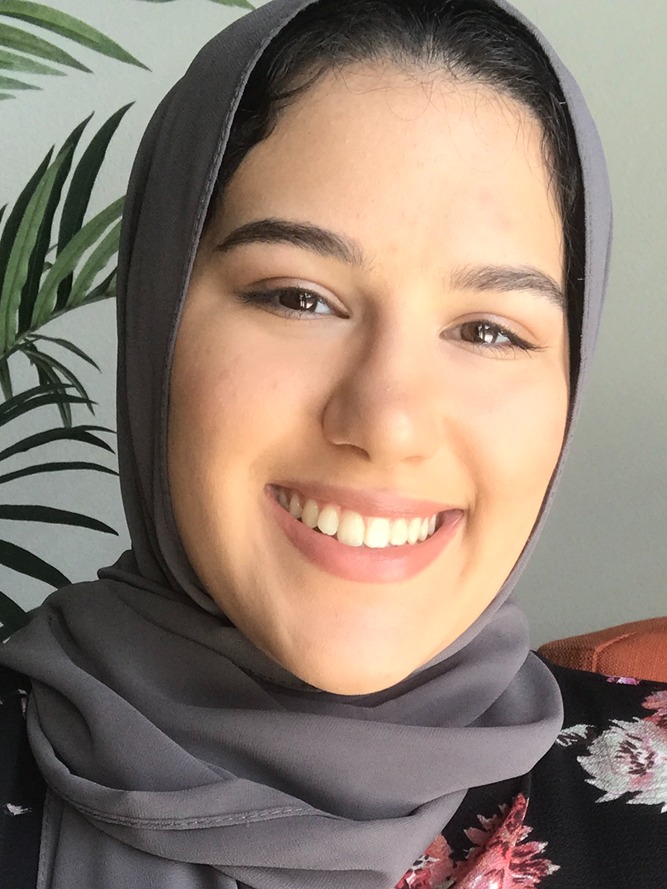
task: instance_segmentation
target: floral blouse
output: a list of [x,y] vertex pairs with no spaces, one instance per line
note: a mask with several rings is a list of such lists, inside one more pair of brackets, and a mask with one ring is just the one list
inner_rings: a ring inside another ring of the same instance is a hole
[[515,780],[470,790],[454,818],[397,885],[396,889],[611,889],[667,889],[667,684],[613,677],[559,667],[547,662],[559,683],[565,704],[564,726],[551,750],[529,774]]
[[[618,889],[667,889],[667,684],[613,677],[559,667],[547,662],[559,683],[565,704],[564,726],[552,748],[529,774],[509,781],[470,790],[453,819],[399,882],[394,889]],[[35,886],[44,788],[26,744],[22,713],[26,696],[11,671],[0,670],[0,888],[31,889]]]

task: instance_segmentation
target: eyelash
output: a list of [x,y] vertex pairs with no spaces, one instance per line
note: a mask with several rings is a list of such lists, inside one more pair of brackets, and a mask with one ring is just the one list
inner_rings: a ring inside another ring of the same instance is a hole
[[[287,294],[296,296],[303,301],[305,297],[328,307],[333,314],[340,316],[327,302],[324,298],[315,292],[305,288],[295,287],[285,287],[269,290],[239,292],[238,297],[243,304],[255,306],[271,311],[289,318],[316,318],[318,313],[281,306],[277,301]],[[504,337],[507,341],[503,343],[485,343],[462,340],[470,345],[482,348],[486,351],[499,353],[506,352],[511,352],[517,349],[526,352],[540,352],[540,347],[525,340],[509,329],[499,324],[483,319],[479,319],[462,324],[459,329],[472,328],[482,329],[495,335]]]

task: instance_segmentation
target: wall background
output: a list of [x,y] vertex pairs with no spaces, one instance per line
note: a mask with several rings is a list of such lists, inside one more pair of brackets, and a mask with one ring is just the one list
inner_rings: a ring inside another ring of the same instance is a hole
[[[588,98],[606,147],[615,201],[616,231],[611,283],[597,357],[568,467],[546,530],[520,585],[519,594],[531,621],[534,643],[612,624],[667,612],[667,359],[667,303],[663,259],[667,246],[667,73],[667,5],[660,0],[515,0],[515,5],[539,25],[575,74]],[[39,78],[41,89],[0,105],[0,204],[13,201],[50,145],[57,144],[92,110],[96,127],[126,102],[135,101],[112,142],[91,209],[99,210],[124,192],[134,150],[153,109],[202,44],[242,12],[204,0],[179,0],[159,4],[125,0],[51,0],[50,6],[83,19],[117,41],[152,70],[142,71],[78,48],[76,53],[94,72]],[[94,577],[98,567],[111,563],[129,545],[116,478],[80,472],[25,480],[11,488],[12,503],[42,503],[87,512],[119,530],[119,537],[54,526],[2,523],[6,539],[37,551],[76,581]],[[97,361],[103,371],[76,368],[98,406],[93,421],[82,410],[75,419],[115,427],[115,303],[108,301],[78,310],[53,324],[44,332],[72,339]],[[0,587],[27,608],[37,605],[51,589],[6,569],[0,569]],[[53,447],[48,458],[66,458]],[[17,390],[23,389],[21,372],[16,376]]]

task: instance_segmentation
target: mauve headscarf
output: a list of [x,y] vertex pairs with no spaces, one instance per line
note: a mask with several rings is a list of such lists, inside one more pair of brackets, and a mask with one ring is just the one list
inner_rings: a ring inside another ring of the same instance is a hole
[[[553,677],[529,650],[525,620],[509,595],[543,520],[547,505],[519,562],[491,606],[457,642],[399,685],[375,695],[346,698],[311,689],[261,654],[230,625],[201,586],[180,544],[169,501],[165,460],[169,369],[183,298],[236,105],[254,63],[273,36],[312,0],[275,0],[235,22],[206,46],[159,107],[143,140],[132,175],[124,223],[118,289],[118,436],[122,494],[133,547],[113,566],[100,571],[97,581],[76,584],[53,593],[28,627],[13,637],[2,650],[1,661],[31,676],[33,687],[27,714],[30,743],[48,785],[40,863],[39,889],[149,889],[245,886],[264,889],[391,889],[449,820],[469,788],[524,774],[549,749],[561,724],[561,700]],[[596,334],[607,271],[611,216],[607,176],[598,136],[576,84],[541,35],[504,1],[499,4],[535,33],[559,76],[575,125],[585,181],[586,221],[586,272],[581,371],[574,399],[574,414]]]

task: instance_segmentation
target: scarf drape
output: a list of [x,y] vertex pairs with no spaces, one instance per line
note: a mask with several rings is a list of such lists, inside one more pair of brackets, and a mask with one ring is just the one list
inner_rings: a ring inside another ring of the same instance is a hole
[[[400,684],[374,695],[346,698],[312,689],[264,656],[229,623],[196,578],[179,539],[169,499],[166,475],[166,432],[169,370],[180,315],[196,250],[241,92],[262,50],[293,16],[316,0],[275,0],[235,22],[207,45],[157,109],[141,144],[130,181],[119,262],[117,420],[121,487],[132,547],[93,581],[75,584],[53,593],[29,625],[2,648],[0,660],[31,677],[33,690],[27,713],[30,744],[48,785],[40,863],[40,889],[151,887],[237,889],[391,889],[450,819],[469,788],[524,774],[547,752],[561,726],[561,700],[553,678],[529,648],[525,619],[510,593],[539,533],[554,489],[553,481],[534,532],[515,568],[489,608],[454,644]],[[536,36],[559,79],[574,123],[584,177],[586,220],[586,272],[580,372],[570,414],[574,420],[594,343],[607,275],[611,212],[606,170],[598,136],[578,87],[544,38],[506,2],[498,3]]]

